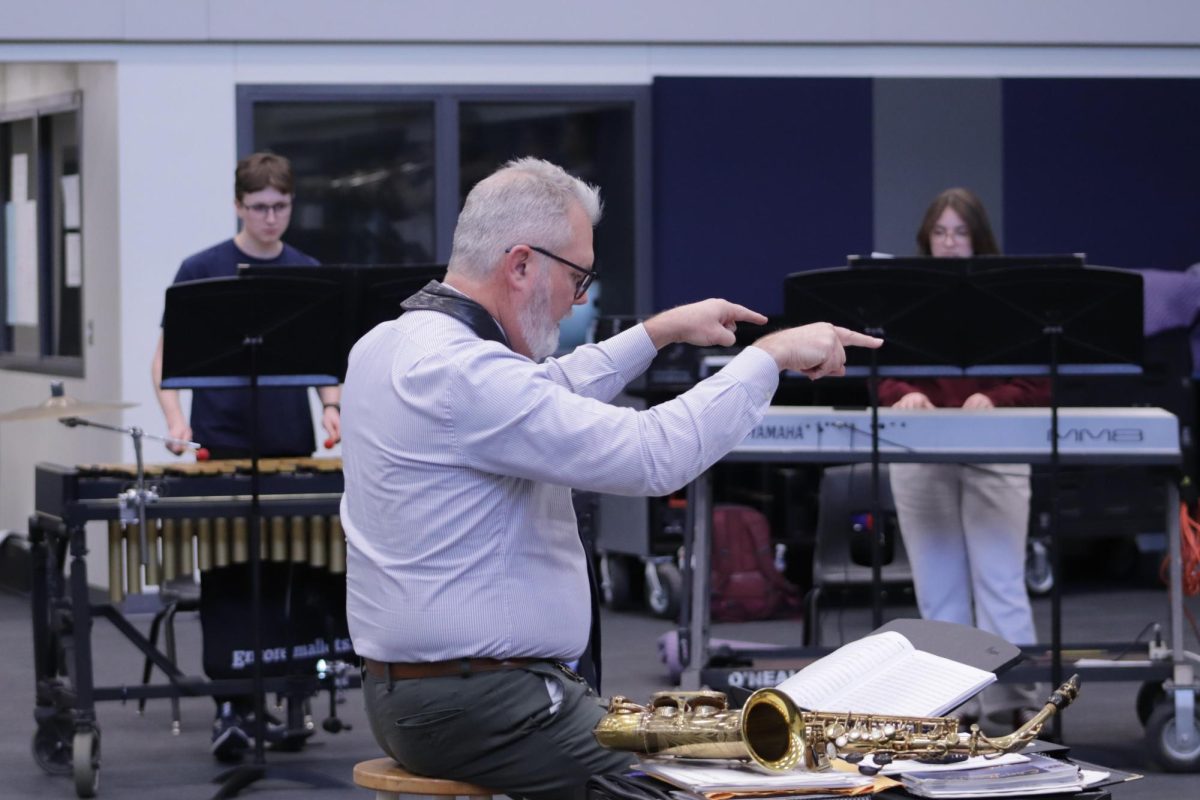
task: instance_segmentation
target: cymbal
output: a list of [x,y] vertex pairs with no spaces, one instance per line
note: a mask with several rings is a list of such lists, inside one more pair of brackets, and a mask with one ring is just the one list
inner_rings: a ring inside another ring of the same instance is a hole
[[78,416],[135,407],[137,403],[89,402],[66,396],[52,396],[41,403],[33,406],[14,409],[0,414],[0,422],[25,421],[43,419],[53,419],[69,416]]

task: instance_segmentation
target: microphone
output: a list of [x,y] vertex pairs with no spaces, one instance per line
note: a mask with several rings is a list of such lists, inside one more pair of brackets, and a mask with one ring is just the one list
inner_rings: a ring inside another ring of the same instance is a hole
[[60,423],[68,427],[76,427],[85,423],[81,418],[74,416],[59,418]]

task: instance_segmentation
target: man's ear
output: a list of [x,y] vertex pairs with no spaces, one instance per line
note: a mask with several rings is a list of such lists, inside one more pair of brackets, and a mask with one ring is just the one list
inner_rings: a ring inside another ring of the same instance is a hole
[[502,266],[507,284],[512,288],[518,288],[523,285],[530,274],[530,267],[529,260],[530,252],[528,248],[519,245],[510,249],[505,255],[505,259]]

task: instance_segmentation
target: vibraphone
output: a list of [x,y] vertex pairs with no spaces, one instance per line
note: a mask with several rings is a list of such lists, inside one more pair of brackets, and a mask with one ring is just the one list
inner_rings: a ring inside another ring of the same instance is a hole
[[[249,516],[188,516],[158,518],[148,528],[146,539],[148,551],[143,569],[141,524],[123,523],[117,519],[108,519],[109,575],[109,599],[114,604],[143,593],[145,585],[159,585],[183,578],[190,580],[195,572],[249,562]],[[278,514],[280,496],[271,494],[269,502],[263,503],[260,554],[262,562],[293,562],[326,569],[338,576],[345,573],[345,543],[338,515]],[[197,478],[249,476],[250,462],[238,460],[146,467],[146,480],[163,490],[177,487],[191,492],[200,488]],[[320,495],[330,488],[340,500],[341,480],[341,459],[306,459],[268,459],[260,463],[260,477],[286,475],[287,482],[301,481],[301,476],[328,481],[330,475],[335,475],[336,486],[308,486]],[[136,470],[128,464],[80,466],[75,471],[83,480],[130,482],[136,480]],[[147,509],[152,518],[155,511],[164,509]]]
[[[79,796],[92,796],[98,779],[100,733],[95,714],[95,702],[188,696],[248,694],[253,690],[250,677],[211,680],[185,675],[125,617],[130,609],[153,610],[159,596],[145,588],[193,576],[195,572],[249,561],[252,475],[249,460],[145,466],[144,481],[158,496],[146,506],[145,536],[137,522],[126,522],[119,496],[136,483],[136,469],[122,464],[70,467],[38,463],[35,474],[35,512],[28,522],[33,563],[32,602],[37,688],[33,753],[39,764],[50,773],[73,774]],[[258,484],[261,562],[300,562],[344,575],[346,546],[337,514],[343,485],[340,459],[328,458],[260,459]],[[95,617],[106,618],[170,680],[167,684],[94,686],[90,631]],[[109,601],[94,604],[89,593],[85,525],[94,521],[108,522]],[[294,678],[267,679],[269,692],[296,686]]]

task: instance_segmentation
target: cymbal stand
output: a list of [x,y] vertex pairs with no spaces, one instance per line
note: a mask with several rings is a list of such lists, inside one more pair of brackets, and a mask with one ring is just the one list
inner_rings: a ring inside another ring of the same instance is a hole
[[129,435],[133,441],[136,463],[136,481],[134,486],[118,494],[120,522],[126,524],[138,523],[139,528],[140,564],[144,569],[149,563],[149,540],[146,522],[146,506],[158,500],[157,488],[146,486],[143,453],[143,439],[150,439],[196,449],[200,447],[199,443],[181,439],[145,433],[139,426],[115,426],[96,422],[80,417],[70,416],[60,418],[59,422],[68,427],[91,427]]

